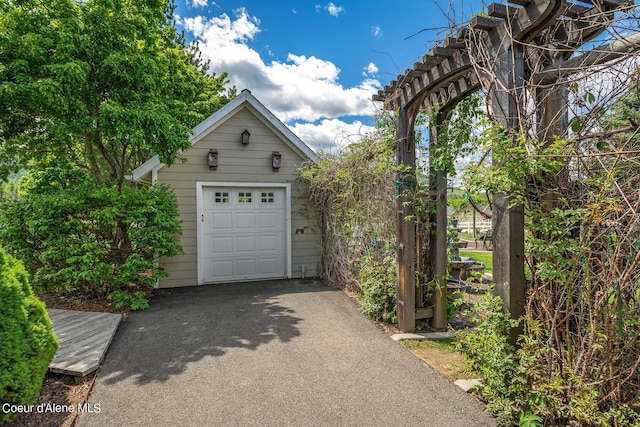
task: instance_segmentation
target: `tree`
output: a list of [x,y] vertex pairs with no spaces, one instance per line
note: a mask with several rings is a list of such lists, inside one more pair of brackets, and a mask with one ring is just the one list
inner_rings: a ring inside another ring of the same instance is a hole
[[165,164],[171,164],[189,144],[190,129],[233,97],[234,89],[226,90],[226,74],[210,75],[195,45],[189,45],[172,24],[174,5],[167,0],[0,0],[0,181],[19,169],[29,172],[19,189],[7,186],[0,208],[0,240],[13,255],[20,254],[38,289],[70,291],[74,297],[111,298],[118,304],[124,303],[140,307],[145,292],[135,292],[132,299],[124,293],[151,285],[164,274],[157,261],[157,256],[172,256],[182,250],[175,236],[181,231],[174,194],[167,188],[137,188],[126,184],[126,175],[156,153]]
[[188,45],[172,24],[173,5],[164,0],[89,0],[81,2],[70,0],[17,0],[0,3],[0,179],[5,179],[10,172],[29,167],[41,168],[67,162],[90,172],[99,186],[115,185],[121,190],[127,173],[156,153],[164,163],[171,164],[188,145],[191,128],[227,102],[234,90],[225,92],[226,74],[207,75],[207,64],[201,61],[196,47]]

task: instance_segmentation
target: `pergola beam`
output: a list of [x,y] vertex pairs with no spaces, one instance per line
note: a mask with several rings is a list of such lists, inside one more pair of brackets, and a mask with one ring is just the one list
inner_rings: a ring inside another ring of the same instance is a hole
[[548,84],[566,77],[588,67],[604,64],[627,54],[640,51],[640,31],[631,35],[594,49],[577,57],[569,59],[558,65],[549,66],[542,71],[533,76],[535,83],[540,84]]

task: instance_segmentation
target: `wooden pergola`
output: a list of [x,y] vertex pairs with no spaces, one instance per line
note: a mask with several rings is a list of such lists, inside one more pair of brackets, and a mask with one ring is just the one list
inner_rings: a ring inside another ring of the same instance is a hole
[[[568,122],[566,85],[556,84],[563,77],[582,67],[604,63],[624,53],[640,48],[640,37],[636,34],[572,58],[577,49],[600,34],[610,25],[613,15],[624,8],[632,7],[634,1],[614,0],[567,1],[559,0],[517,0],[488,5],[488,17],[476,16],[453,36],[445,38],[418,62],[373,96],[373,100],[383,102],[386,110],[397,110],[397,163],[407,167],[397,179],[402,187],[411,188],[416,186],[416,158],[414,124],[420,110],[430,111],[430,145],[438,144],[438,132],[446,123],[458,102],[483,87],[489,97],[494,118],[506,129],[506,135],[518,130],[520,113],[524,110],[522,91],[533,91],[539,101],[536,113],[536,128],[541,141],[565,134]],[[432,330],[444,330],[447,326],[446,297],[447,256],[447,177],[445,171],[430,171],[430,200],[437,208],[431,220],[436,225],[430,236],[428,259],[430,266],[427,281],[437,284],[430,311],[416,308],[416,225],[412,200],[401,192],[397,202],[398,319],[400,331],[407,332],[415,331],[416,319],[430,316]],[[497,293],[514,319],[524,314],[525,288],[524,261],[524,214],[522,206],[510,206],[508,197],[498,193],[493,200],[493,276]],[[487,82],[474,65],[488,57],[493,59],[491,66],[499,82]],[[531,66],[531,56],[536,56],[535,67]],[[513,341],[520,331],[514,330],[511,335]]]

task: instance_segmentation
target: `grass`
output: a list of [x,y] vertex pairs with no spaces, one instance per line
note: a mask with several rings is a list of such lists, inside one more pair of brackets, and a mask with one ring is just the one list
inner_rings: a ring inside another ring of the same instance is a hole
[[475,241],[473,233],[464,232],[460,232],[459,234],[459,238],[462,240],[473,242]]
[[410,340],[403,341],[403,345],[410,351],[447,377],[452,381],[463,378],[468,378],[467,367],[464,356],[455,350],[455,346],[456,338],[435,341],[425,340],[418,341]]
[[485,271],[488,273],[492,273],[493,265],[492,252],[486,251],[470,251],[460,250],[458,254],[462,257],[471,257],[484,264],[485,266]]

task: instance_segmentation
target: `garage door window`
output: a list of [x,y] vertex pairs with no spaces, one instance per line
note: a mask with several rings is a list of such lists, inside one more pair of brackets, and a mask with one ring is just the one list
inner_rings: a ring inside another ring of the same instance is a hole
[[215,203],[229,203],[229,193],[227,192],[216,192],[215,195]]
[[252,193],[250,192],[239,192],[238,195],[238,202],[241,203],[252,203]]
[[262,192],[261,197],[261,203],[273,203],[275,202],[274,197],[274,193],[272,192]]

